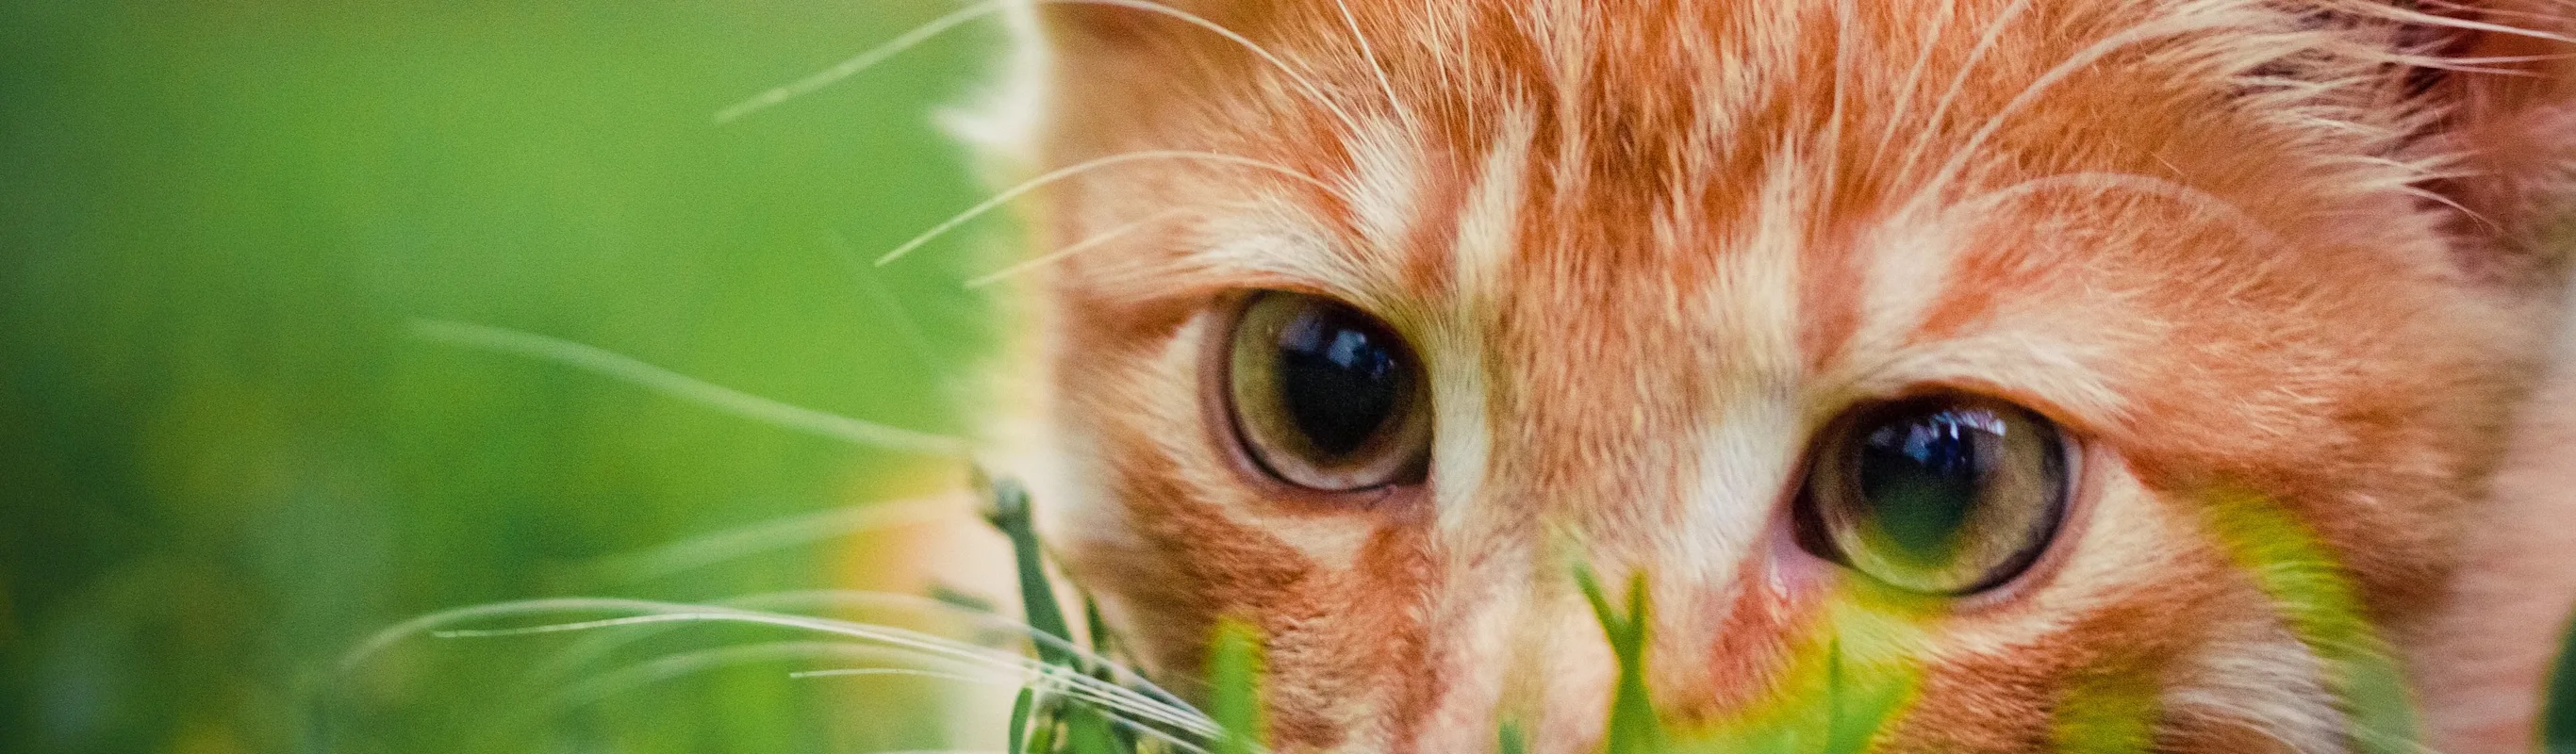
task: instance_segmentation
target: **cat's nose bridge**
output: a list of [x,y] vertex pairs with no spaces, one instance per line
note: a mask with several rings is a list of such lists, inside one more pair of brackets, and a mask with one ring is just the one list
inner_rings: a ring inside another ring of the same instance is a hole
[[[1421,711],[1426,719],[1455,723],[1415,725],[1414,752],[1493,752],[1498,730],[1508,725],[1526,736],[1527,751],[1554,754],[1597,751],[1621,672],[1611,636],[1622,622],[1639,618],[1626,599],[1632,578],[1644,583],[1648,672],[1657,705],[1667,713],[1717,714],[1742,704],[1748,691],[1779,664],[1788,630],[1770,605],[1779,598],[1747,582],[1762,580],[1755,572],[1730,570],[1721,577],[1687,564],[1644,561],[1561,546],[1530,548],[1530,559],[1511,564],[1497,563],[1477,576],[1482,596],[1449,603],[1464,608],[1435,623],[1436,655],[1451,663],[1439,673],[1448,687],[1437,705]],[[1605,619],[1578,587],[1577,567],[1590,568],[1612,610]]]
[[1520,402],[1508,408],[1490,455],[1482,499],[1473,503],[1497,515],[1538,525],[1528,536],[1578,534],[1587,547],[1620,557],[1662,560],[1704,574],[1709,563],[1737,561],[1781,511],[1799,459],[1800,418],[1791,402],[1760,395],[1726,396],[1700,386],[1610,379],[1575,381],[1551,399]]
[[1644,536],[1671,536],[1672,526],[1715,523],[1701,514],[1733,515],[1767,506],[1784,465],[1779,446],[1795,442],[1796,416],[1783,417],[1772,360],[1743,352],[1752,345],[1709,328],[1682,292],[1625,278],[1594,293],[1611,301],[1584,308],[1544,307],[1497,319],[1484,348],[1490,360],[1480,371],[1479,439],[1485,446],[1482,486],[1489,499],[1606,536],[1626,531]]

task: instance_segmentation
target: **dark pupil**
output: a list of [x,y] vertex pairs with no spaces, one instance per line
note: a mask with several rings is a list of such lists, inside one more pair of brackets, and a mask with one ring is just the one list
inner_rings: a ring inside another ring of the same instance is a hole
[[1357,450],[1385,423],[1399,397],[1404,367],[1383,336],[1350,311],[1314,311],[1300,317],[1281,332],[1278,364],[1281,401],[1291,419],[1317,452],[1329,457],[1345,456]]
[[1951,540],[1973,512],[1996,459],[1988,457],[2001,446],[1983,424],[1949,411],[1897,415],[1868,432],[1861,446],[1857,465],[1859,490],[1880,530],[1907,555],[1925,564],[1935,564],[1948,558]]

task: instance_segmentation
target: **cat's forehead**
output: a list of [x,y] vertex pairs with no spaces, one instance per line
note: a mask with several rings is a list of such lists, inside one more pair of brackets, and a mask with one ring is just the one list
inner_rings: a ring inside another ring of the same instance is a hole
[[[2123,257],[2185,248],[2222,258],[2246,245],[2245,229],[2229,222],[2201,222],[2199,202],[2128,202],[2064,217],[2064,207],[2015,207],[2009,199],[1906,206],[1899,196],[1863,196],[1836,181],[1834,145],[1791,137],[1739,154],[1667,154],[1690,167],[1632,174],[1587,164],[1590,145],[1544,139],[1536,104],[1522,103],[1479,114],[1492,128],[1477,139],[1436,146],[1411,137],[1395,121],[1372,121],[1339,142],[1352,158],[1328,179],[1332,196],[1320,202],[1303,190],[1272,199],[1267,211],[1218,219],[1201,229],[1192,267],[1249,286],[1310,290],[1358,303],[1440,350],[1470,350],[1495,368],[1498,392],[1556,403],[1715,391],[1779,396],[1793,386],[1860,395],[1932,383],[2047,395],[2068,410],[2104,417],[2118,410],[2118,397],[2086,363],[2143,314],[2138,301],[2098,294],[2117,281]],[[2163,240],[2146,250],[2113,229],[2077,226],[2123,222],[2158,227]],[[2144,286],[2155,283],[2148,260],[2131,260]],[[1564,416],[1619,416],[1628,411],[1565,411]],[[2038,365],[2023,356],[2035,351],[2054,355]],[[1631,382],[1603,392],[1590,382]],[[1541,433],[1565,438],[1572,427]]]

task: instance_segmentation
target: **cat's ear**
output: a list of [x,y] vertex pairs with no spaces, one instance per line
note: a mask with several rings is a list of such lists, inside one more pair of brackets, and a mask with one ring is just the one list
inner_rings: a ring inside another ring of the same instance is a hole
[[2452,232],[2467,242],[2461,263],[2473,272],[2538,273],[2555,278],[2576,256],[2576,138],[2576,6],[2560,0],[2381,0],[2400,24],[2404,59],[2390,69],[2404,79],[2395,86],[2422,112],[2404,150],[2408,158],[2433,160],[2436,177],[2420,186],[2452,216]]

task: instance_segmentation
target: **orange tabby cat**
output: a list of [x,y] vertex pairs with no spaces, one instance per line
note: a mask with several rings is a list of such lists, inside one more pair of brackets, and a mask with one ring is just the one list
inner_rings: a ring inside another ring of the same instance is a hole
[[[2528,396],[2552,349],[2565,258],[2551,242],[2576,146],[2576,9],[2552,0],[1774,0],[1079,0],[1014,9],[1032,44],[1006,101],[1028,106],[1006,148],[1051,175],[1037,227],[1064,255],[1042,269],[1030,442],[996,465],[1034,481],[1054,547],[1153,673],[1194,674],[1215,620],[1240,616],[1265,635],[1275,744],[1290,751],[1474,752],[1517,723],[1541,753],[1598,747],[1617,671],[1601,628],[1569,575],[1574,563],[1644,583],[1652,601],[1647,676],[1654,705],[1677,730],[1722,728],[1794,703],[1821,646],[1904,683],[1901,710],[1873,735],[1876,751],[2048,751],[2116,707],[2155,751],[2391,751],[2360,733],[2366,709],[2411,695],[2436,750],[2528,751],[2538,685],[2576,583],[2575,429]],[[2366,689],[2372,662],[2405,668],[2405,683]]]

